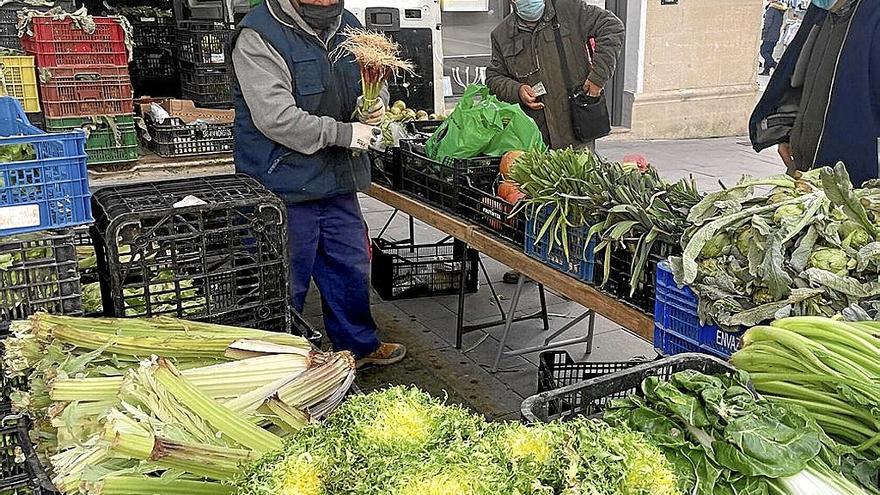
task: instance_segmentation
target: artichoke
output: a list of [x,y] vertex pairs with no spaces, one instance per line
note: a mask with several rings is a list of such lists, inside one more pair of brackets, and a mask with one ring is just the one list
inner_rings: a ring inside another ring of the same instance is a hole
[[769,204],[776,204],[792,199],[796,197],[792,190],[786,189],[776,190],[770,197],[769,200]]
[[831,272],[841,276],[847,276],[849,272],[848,267],[849,259],[846,253],[842,250],[836,248],[826,247],[822,247],[813,251],[808,261],[808,268],[815,268]]
[[776,210],[773,216],[774,224],[781,225],[783,220],[787,218],[794,220],[799,219],[804,213],[804,207],[800,204],[790,204],[781,206]]
[[750,249],[750,245],[755,241],[756,237],[755,230],[750,226],[745,226],[737,231],[736,239],[735,243],[738,250],[742,256],[747,257]]
[[719,233],[710,239],[703,247],[700,252],[700,258],[716,258],[726,253],[730,245],[730,236],[726,233]]
[[759,288],[752,296],[752,300],[755,304],[759,306],[775,302],[776,300],[767,288]]
[[715,277],[724,272],[724,261],[720,258],[706,258],[698,261],[698,271],[702,277]]
[[847,221],[841,225],[840,234],[844,245],[856,249],[860,249],[872,241],[869,235],[857,222]]

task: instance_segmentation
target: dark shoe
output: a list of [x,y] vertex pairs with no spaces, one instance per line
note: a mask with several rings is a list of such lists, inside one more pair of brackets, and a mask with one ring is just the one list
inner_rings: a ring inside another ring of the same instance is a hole
[[771,69],[765,69],[758,75],[765,76],[770,76],[771,74]]
[[369,365],[380,366],[388,366],[399,362],[404,359],[407,351],[406,347],[402,344],[388,343],[382,343],[376,351],[369,355],[357,361],[357,369]]
[[504,274],[502,281],[506,284],[518,284],[521,274],[515,271],[509,271]]

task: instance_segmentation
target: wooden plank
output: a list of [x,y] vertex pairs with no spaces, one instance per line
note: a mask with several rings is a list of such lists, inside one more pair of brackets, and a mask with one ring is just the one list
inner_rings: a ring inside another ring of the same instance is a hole
[[476,227],[472,224],[453,217],[423,203],[379,185],[373,184],[366,194],[384,203],[412,216],[433,227],[464,242],[469,242],[469,237]]
[[414,217],[435,228],[465,242],[475,249],[493,258],[526,276],[556,291],[575,302],[593,310],[649,342],[653,341],[653,319],[640,311],[568,275],[558,271],[525,254],[521,248],[505,242],[469,223],[441,212],[418,201],[379,185],[373,185],[366,193],[378,200]]

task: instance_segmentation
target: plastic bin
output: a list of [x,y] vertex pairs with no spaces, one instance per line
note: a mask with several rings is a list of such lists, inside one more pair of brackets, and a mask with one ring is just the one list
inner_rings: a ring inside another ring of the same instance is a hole
[[145,118],[150,137],[148,146],[157,154],[164,157],[185,156],[233,152],[234,143],[232,123],[203,123],[185,124],[182,119],[173,117],[160,124],[153,122],[150,118]]
[[94,196],[96,222],[93,230],[104,311],[110,316],[172,316],[215,323],[278,331],[289,330],[289,254],[285,204],[253,179],[246,176],[231,175],[102,188]]
[[15,1],[13,1],[0,6],[0,47],[21,50],[22,46],[21,40],[18,29],[18,12],[23,9],[45,11],[57,6],[61,7],[67,11],[74,11],[74,3],[71,1],[56,1],[51,5],[43,5],[39,6]]
[[22,234],[0,238],[0,325],[13,320],[24,319],[40,311],[53,314],[82,315],[80,278],[77,263],[73,232],[69,230]]
[[736,374],[736,369],[717,358],[711,356],[698,354],[682,354],[633,367],[576,383],[557,389],[540,393],[526,399],[522,404],[522,415],[525,421],[530,423],[545,422],[579,416],[586,416],[590,417],[600,415],[611,401],[639,394],[641,384],[648,376],[658,376],[665,379],[678,372],[686,370],[696,370],[706,374]]
[[0,64],[2,64],[2,84],[6,94],[15,98],[21,103],[25,112],[30,113],[40,112],[39,95],[36,76],[34,56],[6,56],[0,58]]
[[395,300],[460,293],[461,264],[463,259],[466,264],[465,291],[471,293],[476,292],[478,288],[478,275],[479,253],[472,249],[468,249],[466,255],[461,252],[460,244],[451,239],[432,244],[395,243],[379,238],[373,238],[372,245],[371,283],[373,287],[383,300]]
[[423,140],[401,140],[400,147],[401,191],[426,203],[458,215],[460,198],[460,186],[463,181],[463,174],[471,170],[493,168],[497,170],[500,164],[500,158],[494,157],[482,157],[440,162],[427,157],[425,153]]
[[368,152],[371,162],[371,174],[373,182],[393,189],[399,189],[402,181],[400,166],[399,148],[393,147],[387,147],[385,150],[379,150],[371,147]]
[[[538,393],[547,392],[631,368],[649,361],[650,360],[634,360],[623,362],[577,362],[565,351],[547,351],[540,354],[539,358],[538,379]],[[571,409],[571,404],[561,401],[555,401],[548,404],[548,412],[553,415],[558,414],[567,408]],[[567,399],[576,405],[580,399],[579,394],[575,394]]]
[[567,273],[589,284],[594,284],[595,268],[596,264],[594,252],[596,244],[596,238],[591,239],[588,245],[585,240],[589,237],[590,226],[568,229],[568,255],[566,256],[563,246],[557,241],[550,247],[550,239],[551,233],[545,233],[544,237],[539,239],[542,226],[550,214],[550,210],[544,209],[533,214],[526,210],[524,252],[529,255],[560,271]]
[[85,135],[78,131],[48,134],[30,125],[25,114],[16,100],[10,97],[0,97],[0,151],[9,146],[24,146],[27,151],[32,150],[35,158],[4,163],[0,170],[0,236],[87,224],[92,221],[91,198],[86,170]]
[[696,294],[688,287],[678,287],[668,263],[663,262],[658,265],[657,276],[657,290],[655,310],[655,327],[654,346],[667,355],[673,355],[689,352],[699,352],[711,354],[726,359],[741,348],[741,340],[744,330],[737,332],[728,332],[715,325],[701,325],[698,316],[698,300]]
[[166,80],[170,84],[174,81],[179,78],[179,73],[174,50],[169,48],[144,48],[138,47],[135,52],[135,56],[129,65],[130,73],[133,84],[138,81]]
[[84,129],[87,133],[86,150],[88,157],[88,165],[95,165],[130,162],[138,159],[140,155],[140,149],[137,132],[132,114],[113,117],[107,116],[87,118],[76,117],[56,119],[50,118],[46,120],[46,129],[50,132]]
[[23,416],[5,416],[0,421],[0,494],[7,495],[53,495],[57,492],[41,488],[51,484],[35,452],[28,432],[29,420]]
[[522,210],[513,215],[516,205],[512,204],[497,196],[496,191],[501,178],[497,167],[486,166],[477,168],[463,174],[459,194],[459,214],[465,218],[474,222],[486,229],[522,248],[524,244],[525,234],[525,216]]
[[38,68],[47,68],[66,66],[127,66],[129,59],[129,53],[125,43],[125,33],[121,24],[124,20],[107,17],[93,17],[96,29],[90,34],[76,27],[71,19],[54,19],[50,17],[33,17],[30,26],[33,35],[24,35],[21,39],[23,48],[29,53],[35,55]]
[[[657,265],[670,257],[681,253],[681,248],[661,242],[655,242],[648,256],[647,261],[640,278],[635,284],[635,291],[631,291],[633,284],[631,277],[634,254],[638,241],[634,239],[614,244],[612,248],[609,271],[609,280],[600,286],[602,290],[648,314],[653,314],[655,309],[655,286],[657,275]],[[595,254],[596,267],[595,281],[597,285],[602,283],[604,276],[605,251]]]
[[178,21],[177,38],[178,57],[181,62],[201,66],[225,66],[227,62],[227,47],[234,32],[234,27],[223,22],[201,21],[190,21]]
[[45,75],[41,75],[41,91],[46,117],[52,118],[69,117],[89,117],[97,115],[130,115],[134,112],[132,87],[127,66],[113,67],[85,66],[81,67],[58,67],[50,69]]
[[181,62],[180,66],[181,94],[184,99],[192,100],[197,105],[202,107],[225,108],[232,108],[232,74],[227,67],[206,68],[194,66]]
[[176,47],[176,35],[177,27],[174,19],[171,15],[163,16],[149,16],[125,14],[125,15],[132,27],[132,34],[134,45],[134,58],[137,58],[138,54],[141,50],[174,50]]

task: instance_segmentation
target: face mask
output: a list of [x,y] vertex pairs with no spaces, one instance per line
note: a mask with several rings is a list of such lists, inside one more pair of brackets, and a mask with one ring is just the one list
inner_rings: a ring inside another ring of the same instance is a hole
[[343,11],[344,7],[343,1],[341,0],[336,4],[327,6],[300,4],[299,14],[307,24],[319,33],[336,26]]
[[837,0],[812,0],[812,3],[816,6],[820,8],[825,10],[829,10],[832,6],[833,7]]
[[537,22],[542,18],[545,8],[545,0],[516,0],[515,5],[517,14],[523,21],[530,22]]

